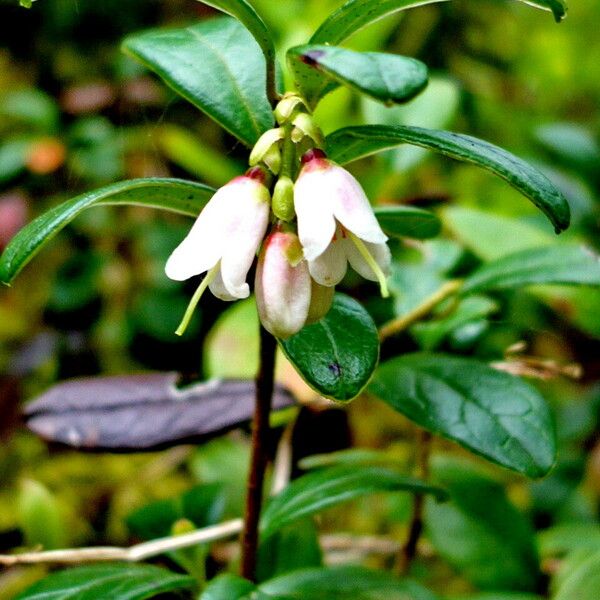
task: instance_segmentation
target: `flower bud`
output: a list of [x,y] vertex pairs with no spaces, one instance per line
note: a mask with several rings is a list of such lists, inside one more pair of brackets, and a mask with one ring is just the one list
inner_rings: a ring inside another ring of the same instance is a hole
[[320,320],[328,313],[333,301],[335,290],[335,286],[324,286],[311,279],[311,300],[306,324],[311,324]]
[[284,130],[281,128],[275,128],[267,131],[262,135],[256,143],[251,152],[249,160],[250,167],[257,165],[261,162],[265,163],[273,173],[278,174],[281,162],[281,155],[279,145],[284,136]]
[[288,122],[300,110],[308,110],[303,100],[296,94],[286,94],[277,105],[274,111],[274,114],[278,124],[282,125]]
[[274,188],[272,198],[272,210],[275,216],[279,219],[287,222],[292,220],[295,216],[294,203],[294,182],[287,176],[281,176],[277,181]]
[[316,145],[320,147],[324,145],[324,138],[321,130],[315,123],[311,116],[306,113],[300,113],[292,120],[294,127],[291,136],[293,141],[296,143],[300,142],[304,136],[310,138]]
[[260,319],[265,328],[278,338],[285,339],[297,333],[305,324],[309,309],[311,294],[311,280],[306,262],[302,258],[302,249],[297,235],[291,232],[275,231],[268,236],[261,251],[256,272],[255,287],[257,306]]

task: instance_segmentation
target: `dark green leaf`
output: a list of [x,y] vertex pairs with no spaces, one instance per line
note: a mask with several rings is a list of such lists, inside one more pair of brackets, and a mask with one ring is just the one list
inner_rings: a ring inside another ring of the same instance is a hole
[[262,133],[273,126],[273,115],[266,94],[266,72],[265,61],[260,48],[248,30],[236,20],[228,17],[221,17],[180,29],[154,30],[131,36],[124,41],[124,50],[142,62],[160,77],[179,94],[199,108],[247,145],[251,147]]
[[418,583],[410,580],[400,580],[386,572],[373,570],[358,566],[337,565],[325,568],[317,568],[298,570],[261,584],[258,588],[264,595],[264,600],[333,600],[380,600],[436,600],[436,596]]
[[461,293],[469,293],[518,287],[535,284],[575,284],[600,285],[600,257],[590,249],[579,245],[566,244],[526,250],[511,254],[482,266],[466,280]]
[[19,595],[16,600],[96,600],[103,598],[116,598],[118,593],[118,600],[143,600],[164,593],[193,588],[195,582],[193,578],[173,573],[164,569],[149,565],[107,564],[75,568],[55,573],[38,582]]
[[230,573],[226,573],[218,576],[209,583],[200,597],[200,600],[249,600],[255,597],[256,586],[251,582],[239,576]]
[[339,465],[312,472],[297,479],[269,502],[262,516],[261,525],[262,534],[266,539],[285,526],[298,520],[339,504],[365,495],[379,492],[402,491],[433,494],[440,500],[446,496],[442,489],[428,485],[420,480],[402,475],[395,471],[384,467],[374,466]]
[[408,101],[424,89],[428,80],[427,66],[417,60],[387,53],[367,52],[359,52],[334,46],[320,45],[304,45],[289,49],[287,54],[288,60],[295,76],[296,86],[311,106],[315,106],[321,97],[341,84],[387,104],[400,103]]
[[527,591],[534,591],[540,575],[539,564],[533,531],[528,521],[507,498],[501,485],[485,476],[466,461],[439,457],[432,465],[433,480],[447,488],[450,494],[450,501],[443,504],[429,503],[425,513],[427,536],[441,555],[458,571],[479,588]]
[[[446,0],[349,0],[327,18],[313,35],[310,41],[312,43],[319,43],[338,44],[359,30],[379,19],[399,11]],[[520,0],[543,9],[552,11],[557,21],[561,20],[566,14],[566,8],[564,0]]]
[[555,596],[553,600],[597,600],[600,588],[600,551],[596,551],[579,562],[577,566],[563,576]]
[[438,217],[433,213],[429,211],[409,206],[386,206],[375,208],[375,214],[382,228],[388,236],[399,237],[408,237],[418,239],[427,239],[435,237],[441,232],[441,223]]
[[28,262],[34,257],[44,244],[50,240],[84,210],[93,206],[133,204],[163,209],[192,216],[196,216],[212,195],[215,190],[205,185],[177,179],[146,178],[148,179],[137,179],[116,183],[94,191],[83,194],[51,209],[30,223],[15,236],[0,258],[0,281],[9,284]]
[[321,321],[303,328],[299,333],[280,343],[286,356],[308,384],[323,396],[341,401],[347,401],[357,396],[367,383],[377,364],[379,352],[378,330],[368,312],[357,302],[348,296],[336,294],[332,307],[329,312]]
[[518,378],[496,370],[479,361],[439,354],[417,353],[392,359],[381,365],[368,389],[395,409],[426,429],[453,440],[491,461],[532,477],[541,477],[550,470],[555,460],[556,448],[554,427],[549,410],[544,400],[535,389]]
[[342,164],[406,143],[427,148],[461,161],[468,162],[488,170],[502,178],[527,197],[541,210],[546,214],[558,232],[567,228],[570,221],[570,211],[568,203],[560,191],[539,171],[519,158],[496,146],[473,137],[457,133],[404,126],[385,126],[372,125],[345,128],[334,132],[327,137],[327,145],[331,159]]

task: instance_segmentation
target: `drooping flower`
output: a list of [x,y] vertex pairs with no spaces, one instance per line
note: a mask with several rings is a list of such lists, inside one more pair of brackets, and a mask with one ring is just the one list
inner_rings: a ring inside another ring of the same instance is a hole
[[190,303],[178,332],[183,332],[200,297],[207,287],[220,299],[229,301],[248,297],[250,292],[246,278],[267,228],[269,218],[270,194],[264,183],[265,173],[259,168],[252,168],[244,175],[234,179],[219,189],[203,209],[187,236],[173,252],[167,262],[165,272],[169,278],[180,281],[208,272]]
[[388,238],[382,230],[374,214],[371,206],[361,186],[350,173],[335,163],[327,159],[321,150],[310,150],[303,158],[303,166],[294,187],[294,202],[298,223],[298,233],[311,274],[315,281],[324,286],[333,286],[340,282],[346,272],[348,263],[360,274],[367,279],[379,282],[383,296],[388,296],[386,276],[392,258],[386,242]]
[[303,327],[307,320],[311,303],[311,280],[306,262],[303,257],[302,248],[297,235],[291,232],[276,230],[266,238],[261,251],[256,272],[255,291],[259,316],[264,328],[277,337],[285,339],[296,333]]

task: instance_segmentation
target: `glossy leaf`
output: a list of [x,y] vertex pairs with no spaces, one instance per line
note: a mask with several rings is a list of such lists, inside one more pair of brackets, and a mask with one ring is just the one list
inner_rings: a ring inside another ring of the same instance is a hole
[[389,105],[408,101],[424,89],[428,81],[428,73],[426,65],[415,59],[386,53],[372,52],[358,52],[340,47],[323,45],[304,45],[292,48],[287,53],[288,61],[295,77],[296,85],[311,106],[315,106],[320,98],[340,85],[344,85],[352,89]]
[[492,172],[506,181],[512,186],[527,197],[547,216],[554,226],[557,233],[567,228],[570,221],[570,211],[568,203],[560,191],[539,171],[524,161],[497,146],[470,136],[451,132],[404,126],[385,126],[371,125],[345,128],[334,132],[327,137],[327,146],[331,159],[342,164],[406,143],[430,149],[455,159],[474,164]]
[[538,391],[518,378],[496,370],[479,361],[440,354],[416,353],[389,360],[379,367],[368,390],[393,408],[426,429],[455,441],[491,461],[531,477],[545,476],[554,463],[556,451],[554,427],[548,407]]
[[600,285],[600,257],[590,249],[583,246],[568,244],[526,250],[508,255],[498,260],[485,264],[466,279],[461,293],[470,293],[519,287],[535,284],[557,284]]
[[445,498],[445,492],[440,488],[429,485],[420,480],[402,475],[395,471],[384,467],[376,466],[340,465],[312,472],[297,479],[271,500],[264,511],[261,522],[261,529],[264,540],[282,528],[300,519],[364,495],[381,492],[404,491],[433,494],[439,499]]
[[[25,410],[28,427],[44,439],[81,449],[98,450],[138,451],[207,439],[248,422],[253,414],[254,398],[254,385],[252,381],[216,380],[194,384],[181,388],[176,387],[178,375],[174,373],[156,373],[140,375],[84,378],[65,381],[54,386],[28,405]],[[274,408],[282,408],[293,404],[293,398],[282,387],[277,387],[274,398]]]
[[384,206],[380,207],[376,207],[374,211],[380,225],[386,234],[392,237],[407,237],[417,239],[428,239],[438,236],[441,230],[441,223],[438,217],[432,212],[414,207],[408,206]]
[[370,315],[358,302],[347,296],[336,293],[332,307],[329,312],[321,321],[303,328],[299,333],[280,343],[286,356],[307,383],[320,394],[326,397],[341,401],[347,401],[357,396],[366,385],[377,364],[379,353],[379,345],[377,329]]
[[[381,18],[402,10],[448,0],[348,0],[325,20],[311,38],[311,43],[319,43],[338,44],[359,30]],[[566,6],[563,0],[520,0],[543,9],[552,11],[556,20],[560,20],[566,15]]]
[[178,29],[153,30],[125,38],[123,47],[125,51],[138,59],[159,76],[179,94],[203,111],[248,146],[252,146],[261,134],[273,126],[273,116],[266,94],[266,69],[264,57],[260,48],[248,30],[236,20],[228,17],[206,20],[196,25]]
[[44,244],[51,240],[56,234],[86,209],[96,206],[115,205],[138,205],[162,209],[195,217],[214,193],[214,189],[202,184],[176,179],[146,178],[119,182],[94,191],[85,193],[54,207],[31,222],[14,237],[0,258],[0,281],[8,285],[30,260],[37,254]]
[[[248,580],[236,575],[229,573],[224,573],[211,580],[201,595],[199,600],[250,600],[256,597],[256,585]],[[262,600],[258,597],[257,600]]]
[[478,588],[492,590],[534,591],[540,576],[540,569],[533,531],[526,517],[509,501],[501,484],[484,475],[474,466],[463,460],[441,456],[432,461],[432,477],[435,482],[447,488],[451,500],[445,504],[429,503],[425,512],[426,532],[428,538],[441,556]]
[[162,593],[173,592],[193,588],[195,581],[191,577],[174,573],[158,567],[147,565],[106,564],[104,565],[88,566],[70,569],[52,574],[33,585],[17,597],[17,600],[79,600],[97,600],[101,598],[112,598],[118,589],[118,600],[144,600]]
[[563,576],[553,600],[597,600],[600,587],[600,550],[589,555],[585,559],[581,560],[577,566]]
[[281,576],[259,585],[258,590],[264,594],[264,600],[296,600],[300,598],[304,600],[364,600],[436,600],[436,596],[417,582],[405,579],[401,581],[386,571],[368,569],[361,566],[335,565],[324,568],[301,569]]

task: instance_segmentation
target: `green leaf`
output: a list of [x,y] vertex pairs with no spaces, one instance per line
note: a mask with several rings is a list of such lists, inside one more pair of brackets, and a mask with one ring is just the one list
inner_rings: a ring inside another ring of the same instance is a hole
[[261,531],[264,540],[286,525],[331,507],[358,497],[379,492],[404,491],[433,494],[439,499],[445,499],[445,492],[441,489],[427,484],[420,480],[402,475],[395,471],[384,467],[376,466],[339,465],[312,472],[297,479],[271,500],[264,511],[261,521]]
[[[317,30],[310,39],[310,43],[319,43],[338,44],[359,30],[381,18],[399,11],[446,0],[349,0],[327,18]],[[566,7],[563,0],[519,0],[543,9],[552,11],[558,22],[566,15]]]
[[445,504],[428,503],[425,515],[427,536],[438,552],[460,573],[479,588],[493,590],[534,591],[540,575],[539,563],[533,531],[528,521],[508,499],[502,485],[482,474],[480,470],[464,460],[439,456],[432,463],[432,479],[449,490],[451,500]]
[[489,143],[470,136],[451,132],[404,126],[388,126],[368,125],[370,126],[347,127],[334,132],[327,137],[327,146],[331,159],[342,164],[406,143],[430,149],[455,159],[474,164],[492,172],[503,179],[531,200],[549,219],[553,224],[557,233],[567,228],[570,221],[570,211],[568,203],[560,191],[539,171],[524,161],[504,150]]
[[544,600],[544,597],[528,593],[503,591],[499,592],[487,592],[474,594],[470,593],[466,595],[453,596],[449,596],[447,600]]
[[104,564],[70,569],[53,574],[38,582],[19,595],[16,600],[96,600],[103,598],[114,598],[117,589],[119,600],[143,600],[164,593],[193,588],[195,582],[193,578],[173,573],[164,569],[149,565]]
[[418,583],[410,580],[399,580],[389,573],[382,571],[377,571],[358,566],[338,565],[324,568],[303,569],[276,578],[264,583],[258,587],[259,591],[265,594],[264,600],[326,600],[379,600],[436,600],[436,596]]
[[542,557],[560,556],[582,550],[588,552],[600,551],[600,525],[596,523],[591,523],[562,523],[543,530],[538,535],[538,541]]
[[322,97],[340,84],[387,104],[406,102],[418,94],[426,87],[428,80],[428,73],[426,65],[415,59],[391,54],[374,52],[358,52],[340,47],[323,45],[305,45],[292,48],[287,53],[288,61],[295,78],[296,85],[310,106],[315,106]]
[[220,10],[234,17],[242,23],[251,33],[260,47],[265,57],[268,62],[274,62],[276,53],[272,37],[266,25],[252,5],[245,0],[198,0],[202,3]]
[[273,126],[273,115],[266,94],[266,72],[265,61],[260,48],[248,30],[236,20],[228,17],[222,17],[179,29],[154,30],[131,36],[125,39],[123,47],[126,52],[138,59],[159,76],[178,93],[200,109],[247,145],[252,147],[262,133]]
[[484,291],[504,289],[536,284],[549,284],[600,285],[600,257],[587,247],[569,244],[524,250],[483,265],[467,278],[461,291],[464,294]]
[[138,205],[161,209],[192,216],[196,216],[212,195],[215,190],[205,185],[177,179],[157,178],[146,178],[119,182],[94,191],[85,193],[49,210],[24,227],[11,241],[0,258],[0,281],[8,285],[23,268],[39,251],[42,247],[84,210],[93,206],[116,205]]
[[256,586],[251,582],[239,576],[229,573],[225,573],[218,576],[209,583],[200,597],[200,600],[248,600],[255,597]]
[[548,407],[538,391],[517,377],[498,371],[479,361],[440,354],[415,353],[393,359],[381,364],[368,390],[393,408],[426,429],[455,441],[491,461],[531,477],[542,477],[550,470],[555,460],[556,448],[554,427]]
[[376,207],[374,211],[380,225],[386,234],[393,237],[406,237],[418,239],[429,239],[438,236],[441,230],[441,223],[438,217],[433,213],[429,211],[409,206],[386,206],[382,207]]
[[379,353],[379,345],[377,329],[368,312],[355,300],[342,294],[336,294],[330,312],[317,323],[306,326],[298,333],[280,344],[286,356],[307,383],[321,395],[338,401],[347,401],[357,396],[366,385],[377,365]]
[[574,569],[563,578],[554,598],[554,600],[597,600],[600,588],[600,551],[596,551],[584,560]]

